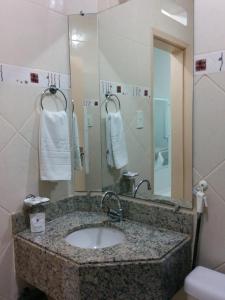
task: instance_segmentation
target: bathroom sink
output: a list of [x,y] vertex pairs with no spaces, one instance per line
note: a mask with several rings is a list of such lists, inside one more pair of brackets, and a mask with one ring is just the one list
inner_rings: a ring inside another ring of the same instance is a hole
[[123,232],[117,229],[109,227],[90,227],[92,228],[87,228],[78,230],[68,235],[65,239],[70,245],[81,248],[86,249],[98,249],[110,247],[124,242],[125,240],[125,236]]

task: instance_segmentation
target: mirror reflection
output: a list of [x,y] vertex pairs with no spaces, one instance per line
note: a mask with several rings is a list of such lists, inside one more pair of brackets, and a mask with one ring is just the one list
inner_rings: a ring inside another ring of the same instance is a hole
[[112,190],[123,195],[146,200],[174,201],[185,206],[191,206],[191,167],[192,163],[191,148],[192,75],[193,35],[193,2],[182,0],[131,0],[97,14],[69,16],[71,65],[72,97],[75,104],[75,112],[80,132],[80,147],[82,154],[82,169],[76,171],[76,190],[89,190],[100,191]]

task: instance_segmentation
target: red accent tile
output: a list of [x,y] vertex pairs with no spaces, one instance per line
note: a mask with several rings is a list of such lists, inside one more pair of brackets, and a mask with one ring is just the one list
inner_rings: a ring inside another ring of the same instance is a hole
[[117,86],[117,93],[121,93],[122,91],[122,90],[121,86]]
[[39,77],[37,73],[30,73],[30,81],[33,83],[39,83]]
[[195,63],[195,68],[196,72],[205,71],[206,69],[207,63],[206,59],[199,59],[201,60],[197,60]]
[[144,90],[144,96],[148,96],[148,90]]

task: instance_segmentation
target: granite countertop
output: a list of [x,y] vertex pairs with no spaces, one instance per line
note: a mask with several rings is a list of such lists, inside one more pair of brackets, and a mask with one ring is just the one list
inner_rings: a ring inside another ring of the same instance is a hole
[[[29,229],[19,233],[16,236],[46,249],[47,250],[59,255],[81,265],[96,263],[113,263],[130,262],[151,260],[152,261],[161,259],[171,251],[186,240],[190,239],[189,235],[177,232],[159,228],[144,224],[128,220],[123,221],[119,223],[109,223],[106,214],[90,212],[74,212],[58,218],[50,222],[46,223],[46,232],[41,234],[31,233]],[[126,236],[126,241],[122,244],[116,245],[112,247],[101,249],[83,249],[69,245],[64,239],[69,234],[78,229],[94,226],[109,226],[122,230]]]

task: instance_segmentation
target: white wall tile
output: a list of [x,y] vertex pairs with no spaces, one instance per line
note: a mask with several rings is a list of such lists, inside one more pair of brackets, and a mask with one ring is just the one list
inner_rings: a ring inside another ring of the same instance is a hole
[[225,165],[225,158],[223,163],[222,163],[210,173],[210,175],[206,177],[206,179],[217,193],[222,198],[225,200],[225,187],[224,183]]
[[[23,0],[20,1],[8,0],[3,2],[0,12],[0,27],[8,30],[1,30],[0,35],[1,44],[5,46],[1,48],[0,57],[0,61],[5,63],[54,71],[64,73],[69,73],[68,46],[67,21],[66,17],[53,12],[39,5],[36,5],[31,2]],[[10,22],[9,20],[15,20]]]
[[0,257],[0,297],[1,297],[6,300],[13,300],[17,299],[18,289],[17,291],[16,279],[14,263],[14,256],[13,243],[11,242],[1,254]]
[[16,131],[13,126],[2,117],[0,115],[0,151],[4,148],[16,132]]
[[40,99],[40,95],[42,90],[31,87],[17,87],[16,85],[1,83],[0,94],[0,113],[9,123],[13,125],[13,127],[19,130],[31,115],[35,108],[36,102]]
[[202,178],[202,177],[194,167],[193,169],[193,186],[197,185]]
[[199,0],[195,1],[194,0],[195,6],[195,54],[217,51],[218,50],[225,49],[224,31],[225,21],[224,15],[225,3],[218,0],[210,1],[212,0]]
[[[72,194],[73,186],[72,182],[51,185],[45,184],[45,189],[39,184],[38,147],[39,116],[40,106],[40,97],[43,87],[37,87],[30,85],[20,85],[15,82],[0,82],[0,188],[1,192],[0,207],[0,300],[17,300],[17,287],[13,262],[13,248],[11,237],[10,214],[21,209],[24,197],[28,194],[36,194],[49,195],[53,201]],[[0,31],[1,46],[0,63],[36,69],[47,70],[52,72],[69,74],[68,30],[67,17],[52,10],[63,12],[59,8],[61,0],[56,1],[57,7],[49,9],[50,0],[8,0],[1,3],[0,18],[0,26],[5,29]],[[64,101],[57,99],[45,99],[45,107],[55,110],[64,108]]]
[[225,126],[223,126],[225,111],[225,93],[206,76],[199,81],[195,87],[194,114],[194,166],[201,175],[206,176],[225,159]]
[[1,206],[11,212],[15,212],[22,208],[23,200],[25,196],[29,194],[33,194],[37,195],[39,192],[39,175],[38,158],[38,154],[36,150],[26,141],[22,137],[17,134],[13,139],[4,149],[0,154],[0,174],[2,174],[0,182],[1,198]]
[[224,230],[222,230],[225,226],[225,220],[224,216],[225,208],[225,204],[224,200],[220,198],[214,190],[210,187],[207,192],[208,198],[208,211],[204,215],[202,225],[200,240],[199,257],[198,261],[199,265],[205,266],[213,269],[225,262],[225,250],[224,252],[225,247]]
[[208,76],[212,81],[213,79],[214,83],[224,91],[225,91],[225,72],[218,72],[214,73],[208,74]]
[[[210,183],[210,188],[207,194],[209,206],[208,213],[204,215],[204,221],[202,224],[200,239],[199,264],[212,268],[225,273],[225,246],[224,242],[225,228],[224,219],[225,221],[225,204],[224,200],[225,196],[224,183],[225,178],[224,171],[225,149],[225,128],[224,124],[225,108],[225,86],[224,82],[225,76],[225,72],[221,72],[213,73],[214,67],[212,64],[210,68],[210,73],[203,77],[196,76],[195,81],[194,121],[194,167],[197,171],[196,182],[200,174]],[[224,31],[224,12],[225,4],[218,0],[213,1],[207,0],[197,0],[195,3],[195,55],[209,53],[217,51],[225,48]],[[218,71],[218,61],[215,61],[215,71]],[[209,177],[204,177],[208,174],[209,172]]]
[[0,207],[0,226],[1,230],[0,231],[0,253],[8,246],[12,237],[11,226],[11,217],[9,212]]
[[25,123],[23,127],[21,128],[20,132],[23,137],[36,149],[38,150],[39,142],[39,131],[40,115],[39,113],[35,111],[31,115]]

